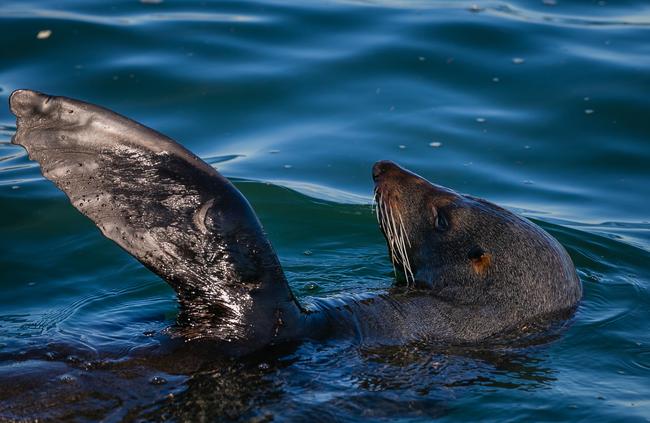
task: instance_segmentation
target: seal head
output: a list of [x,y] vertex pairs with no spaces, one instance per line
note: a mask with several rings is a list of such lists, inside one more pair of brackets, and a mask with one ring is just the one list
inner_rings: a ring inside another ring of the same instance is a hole
[[390,161],[379,161],[373,167],[377,216],[395,267],[401,270],[407,284],[423,290],[430,290],[438,297],[454,304],[489,306],[507,310],[521,318],[543,315],[574,308],[581,296],[581,285],[566,250],[552,237],[536,225],[495,204],[436,185]]

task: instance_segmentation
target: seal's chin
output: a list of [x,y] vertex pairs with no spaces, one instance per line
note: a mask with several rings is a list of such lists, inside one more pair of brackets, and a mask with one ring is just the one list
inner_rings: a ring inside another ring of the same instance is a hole
[[421,289],[433,291],[435,287],[432,280],[428,279],[418,278],[416,275],[416,278],[414,282],[414,286],[419,289]]

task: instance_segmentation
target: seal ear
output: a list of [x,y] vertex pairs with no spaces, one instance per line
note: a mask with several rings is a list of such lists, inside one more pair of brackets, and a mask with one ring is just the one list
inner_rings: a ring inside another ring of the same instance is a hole
[[473,269],[476,274],[480,275],[484,274],[491,263],[492,256],[488,253],[480,246],[476,245],[469,250],[468,255],[468,259],[470,260]]
[[433,225],[434,229],[440,232],[446,231],[449,227],[449,221],[446,216],[444,211],[442,211],[440,207],[437,207],[431,204],[431,213],[433,213]]
[[277,258],[253,210],[240,192],[212,167],[171,139],[136,122],[101,107],[63,97],[53,97],[32,91],[18,90],[10,96],[10,109],[17,117],[17,132],[11,141],[26,148],[31,159],[39,162],[43,175],[66,193],[72,205],[94,222],[105,236],[111,239],[171,285],[177,293],[181,306],[179,321],[186,322],[184,335],[191,338],[208,337],[230,340],[244,339],[250,344],[266,345],[278,335],[278,316],[299,313],[300,309],[294,300]]
[[445,215],[445,213],[438,208],[434,209],[435,214],[435,218],[434,223],[435,229],[442,232],[443,231],[447,230],[449,227],[449,223],[447,218]]

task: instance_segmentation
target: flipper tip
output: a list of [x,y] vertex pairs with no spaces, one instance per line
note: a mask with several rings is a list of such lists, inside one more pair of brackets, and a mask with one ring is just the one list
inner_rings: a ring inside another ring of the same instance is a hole
[[17,89],[10,94],[9,102],[10,110],[16,117],[21,118],[33,113],[38,106],[41,106],[49,101],[50,97],[42,93],[26,89]]

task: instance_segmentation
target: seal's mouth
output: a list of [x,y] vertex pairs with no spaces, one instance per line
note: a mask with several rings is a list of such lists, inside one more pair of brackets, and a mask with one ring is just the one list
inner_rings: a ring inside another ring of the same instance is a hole
[[374,195],[374,209],[380,227],[387,241],[394,269],[396,271],[398,265],[402,268],[406,281],[406,286],[415,286],[415,278],[408,251],[412,246],[397,199],[386,181],[392,176],[406,176],[411,174],[394,163],[389,161],[379,161],[373,167],[373,178],[375,182]]

